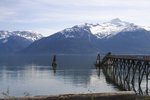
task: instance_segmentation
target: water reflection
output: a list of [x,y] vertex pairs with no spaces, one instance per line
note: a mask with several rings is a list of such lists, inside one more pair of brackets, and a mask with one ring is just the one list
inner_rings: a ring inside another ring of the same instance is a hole
[[[51,65],[52,57],[53,56],[39,57],[28,57],[30,58],[22,57],[18,57],[14,58],[9,57],[9,59],[0,59],[4,61],[0,61],[0,92],[2,92],[6,91],[9,86],[10,90],[10,94],[17,96],[22,96],[24,92],[28,92],[32,95],[44,95],[55,94],[74,93],[78,93],[99,92],[111,92],[116,91],[118,90],[111,85],[112,84],[107,84],[104,76],[100,69],[98,70],[94,69],[94,67],[93,63],[96,57],[92,56],[80,56],[76,55],[78,56],[57,56],[58,62],[58,64],[57,69],[54,70]],[[12,60],[13,59],[13,61],[9,61]]]

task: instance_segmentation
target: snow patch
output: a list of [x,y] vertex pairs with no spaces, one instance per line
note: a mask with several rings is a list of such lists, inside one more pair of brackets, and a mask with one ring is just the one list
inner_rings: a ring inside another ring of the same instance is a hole
[[150,27],[146,26],[140,26],[143,28],[148,31],[150,31]]
[[76,36],[67,34],[66,33],[65,38],[74,38]]
[[122,26],[120,26],[109,23],[103,23],[103,24],[96,26],[90,27],[90,29],[92,33],[93,34],[97,36],[99,38],[103,38],[107,36],[111,36],[115,35],[126,27]]

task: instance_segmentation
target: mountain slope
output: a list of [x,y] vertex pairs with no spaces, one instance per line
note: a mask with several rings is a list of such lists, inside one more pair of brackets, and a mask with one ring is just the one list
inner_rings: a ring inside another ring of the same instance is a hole
[[114,53],[123,53],[127,54],[125,53],[134,54],[150,54],[150,47],[149,43],[150,39],[150,32],[143,29],[144,30],[139,30],[131,31],[121,32],[114,36],[108,39],[104,39],[100,40],[98,44],[99,44],[99,48],[103,51],[110,51]]

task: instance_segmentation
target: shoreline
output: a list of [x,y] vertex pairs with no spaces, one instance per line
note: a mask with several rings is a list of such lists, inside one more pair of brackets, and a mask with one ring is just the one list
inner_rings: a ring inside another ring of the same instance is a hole
[[45,95],[37,96],[32,96],[18,97],[14,97],[0,98],[0,100],[143,100],[141,99],[136,99],[137,96],[136,95],[133,91],[119,91],[121,92],[101,93],[95,93],[79,94],[64,94],[60,95],[62,94],[58,95],[49,95],[43,96]]

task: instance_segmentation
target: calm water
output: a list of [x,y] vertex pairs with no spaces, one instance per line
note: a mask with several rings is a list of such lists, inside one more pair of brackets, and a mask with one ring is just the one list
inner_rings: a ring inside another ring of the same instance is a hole
[[104,76],[102,72],[95,69],[94,64],[93,66],[95,59],[96,55],[83,56],[75,55],[67,55],[69,56],[64,55],[61,55],[57,56],[57,62],[58,64],[56,72],[51,69],[51,64],[52,56],[47,56],[27,57],[1,57],[0,60],[0,96],[3,96],[1,92],[6,92],[9,87],[10,95],[17,96],[24,96],[26,91],[26,93],[28,93],[33,96],[36,95],[50,95],[57,94],[76,93],[107,92],[112,92],[117,91],[119,90],[112,85],[113,84],[108,84],[106,81]]

